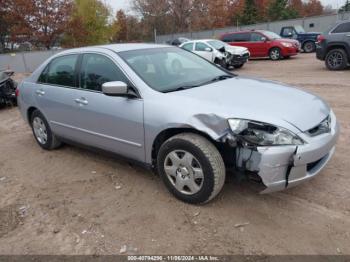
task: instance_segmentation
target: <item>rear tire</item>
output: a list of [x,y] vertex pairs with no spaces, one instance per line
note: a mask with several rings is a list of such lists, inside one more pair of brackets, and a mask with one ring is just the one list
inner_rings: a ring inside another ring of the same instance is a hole
[[282,58],[281,49],[277,47],[275,47],[271,49],[269,53],[269,56],[271,60],[276,61],[281,59]]
[[314,42],[310,41],[307,42],[303,44],[303,48],[301,49],[303,49],[305,53],[310,53],[315,52],[316,48],[316,44]]
[[219,152],[213,144],[205,138],[199,135],[190,133],[182,133],[167,140],[160,148],[157,158],[157,169],[164,183],[170,192],[178,199],[187,203],[196,204],[204,203],[208,202],[218,195],[224,185],[226,173],[223,160]]
[[330,70],[334,71],[339,70],[343,70],[347,67],[348,63],[348,58],[347,54],[344,49],[333,49],[327,53],[325,60],[326,67]]
[[41,147],[46,150],[52,150],[57,148],[61,146],[62,144],[58,139],[52,132],[50,127],[46,119],[43,115],[39,110],[36,110],[32,113],[31,118],[31,125],[34,137],[39,145]]

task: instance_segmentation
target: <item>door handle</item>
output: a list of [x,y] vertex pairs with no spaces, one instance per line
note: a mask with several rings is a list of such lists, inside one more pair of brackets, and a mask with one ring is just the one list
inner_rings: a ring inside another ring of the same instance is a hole
[[79,98],[81,99],[75,99],[74,101],[77,103],[81,105],[88,105],[88,101],[84,98]]
[[45,94],[45,90],[44,92],[41,88],[40,90],[36,90],[36,94],[40,96],[46,95]]

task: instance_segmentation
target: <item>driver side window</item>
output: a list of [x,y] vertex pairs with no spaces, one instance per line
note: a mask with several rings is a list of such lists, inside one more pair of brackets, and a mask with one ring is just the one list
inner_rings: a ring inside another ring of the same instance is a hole
[[96,54],[84,54],[82,61],[80,75],[80,87],[84,89],[92,90],[97,91],[102,91],[102,85],[107,82],[117,81],[121,81],[127,83],[128,83],[127,79],[120,69],[116,65],[116,64],[106,57],[102,55]]

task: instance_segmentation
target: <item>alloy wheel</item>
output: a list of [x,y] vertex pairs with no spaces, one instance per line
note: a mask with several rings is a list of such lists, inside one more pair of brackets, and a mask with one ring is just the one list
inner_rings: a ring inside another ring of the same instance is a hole
[[341,66],[343,62],[343,57],[342,53],[338,52],[334,52],[330,54],[327,59],[327,63],[328,63],[330,67],[335,69]]

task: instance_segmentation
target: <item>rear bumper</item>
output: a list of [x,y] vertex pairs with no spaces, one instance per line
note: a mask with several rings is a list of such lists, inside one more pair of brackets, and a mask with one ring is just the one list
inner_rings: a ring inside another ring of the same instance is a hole
[[321,45],[317,43],[316,46],[316,58],[322,61],[326,60],[325,59],[326,54],[325,49]]

